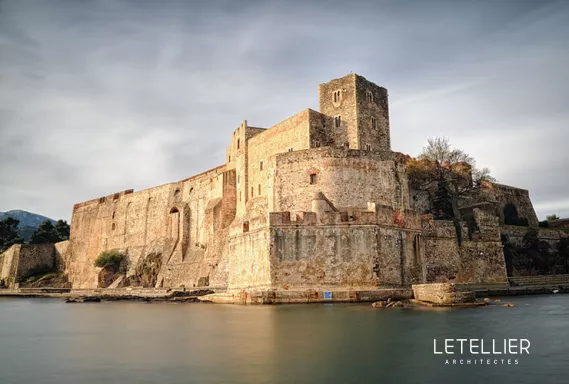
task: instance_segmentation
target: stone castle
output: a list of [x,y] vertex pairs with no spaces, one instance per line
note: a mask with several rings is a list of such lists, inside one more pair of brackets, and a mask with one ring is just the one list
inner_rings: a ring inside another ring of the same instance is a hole
[[73,208],[70,242],[57,245],[55,251],[74,288],[94,288],[100,285],[100,268],[94,267],[94,261],[102,251],[117,249],[129,257],[126,277],[135,274],[151,261],[159,266],[154,281],[156,287],[206,287],[223,292],[262,296],[320,294],[327,292],[346,297],[387,287],[408,286],[413,283],[446,282],[473,284],[507,282],[499,227],[504,221],[504,206],[514,205],[519,215],[531,225],[537,226],[537,218],[526,190],[497,184],[490,185],[478,201],[464,207],[463,242],[458,244],[452,221],[435,220],[429,214],[433,201],[427,193],[410,189],[406,173],[407,156],[391,150],[388,98],[387,90],[354,73],[319,86],[319,112],[307,109],[269,128],[252,127],[245,120],[232,132],[224,165],[180,181],[140,191],[127,190],[77,204]]

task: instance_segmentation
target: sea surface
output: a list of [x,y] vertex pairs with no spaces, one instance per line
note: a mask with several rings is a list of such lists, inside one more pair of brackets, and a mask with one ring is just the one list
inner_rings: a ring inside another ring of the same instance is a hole
[[[569,294],[502,298],[502,303],[484,308],[444,310],[373,309],[369,304],[336,304],[249,306],[202,304],[166,304],[127,302],[67,304],[57,299],[22,299],[0,298],[0,384],[23,383],[59,384],[66,383],[248,383],[453,383],[569,383]],[[531,340],[530,355],[491,356],[491,364],[473,364],[481,355],[434,355],[434,342],[458,338],[472,338],[488,340],[510,338]],[[503,307],[503,302],[512,302],[515,307]]]

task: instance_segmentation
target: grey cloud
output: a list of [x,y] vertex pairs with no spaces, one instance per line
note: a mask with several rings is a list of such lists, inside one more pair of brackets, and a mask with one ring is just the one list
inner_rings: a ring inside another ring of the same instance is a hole
[[318,109],[317,84],[354,71],[390,89],[393,149],[416,155],[429,136],[448,136],[455,145],[471,152],[481,166],[489,166],[500,181],[530,189],[540,217],[553,211],[569,214],[569,204],[563,192],[569,185],[564,168],[569,162],[564,144],[567,140],[568,58],[567,50],[569,5],[564,2],[531,1],[517,2],[481,2],[273,1],[159,2],[149,1],[73,2],[63,1],[29,2],[13,1],[0,4],[0,179],[0,210],[21,208],[58,218],[70,218],[72,204],[127,188],[139,189],[178,180],[222,163],[231,131],[245,118],[252,125],[268,127],[308,107]]

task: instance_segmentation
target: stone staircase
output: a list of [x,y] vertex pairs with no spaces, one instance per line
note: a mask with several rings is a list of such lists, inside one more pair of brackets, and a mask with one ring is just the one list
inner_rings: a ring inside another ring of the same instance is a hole
[[508,277],[509,282],[512,287],[517,286],[539,286],[548,287],[569,286],[569,274],[563,274],[559,275],[546,275],[526,276]]

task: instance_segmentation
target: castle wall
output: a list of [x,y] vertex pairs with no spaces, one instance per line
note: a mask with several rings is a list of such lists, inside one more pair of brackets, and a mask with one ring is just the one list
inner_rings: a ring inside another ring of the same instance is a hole
[[214,232],[216,228],[227,226],[235,212],[235,182],[234,171],[225,172],[222,166],[188,179],[137,192],[126,191],[76,205],[72,217],[70,243],[71,256],[66,266],[74,288],[92,288],[97,286],[99,268],[94,268],[94,261],[102,251],[116,249],[128,255],[129,265],[128,275],[134,273],[136,266],[152,253],[161,254],[163,263],[163,269],[159,276],[160,283],[169,286],[192,286],[197,285],[199,278],[212,273],[212,267],[204,265],[207,260],[220,258],[219,250],[224,247],[215,242]]
[[0,280],[4,280],[6,285],[11,286],[19,281],[28,277],[32,274],[42,271],[54,270],[57,268],[56,259],[56,254],[54,244],[15,244],[0,255]]
[[504,225],[504,209],[507,204],[512,204],[516,206],[520,218],[526,218],[530,227],[538,227],[539,222],[527,190],[491,182],[482,193],[483,200],[495,202],[497,206],[496,214],[500,219],[500,223]]
[[241,233],[230,237],[228,246],[229,258],[228,266],[229,272],[228,285],[228,289],[233,290],[237,290],[250,288],[261,289],[268,289],[271,285],[271,264],[268,257],[270,240],[270,232],[267,226],[263,228],[255,229],[243,233],[240,229]]
[[387,89],[378,86],[370,82],[363,77],[355,75],[355,79],[356,85],[355,89],[357,102],[356,107],[358,123],[358,149],[366,149],[368,145],[375,151],[391,151],[390,138],[388,99]]
[[310,144],[310,148],[329,147],[345,147],[345,143],[349,143],[349,138],[346,130],[336,128],[334,125],[334,117],[315,111],[309,109]]
[[500,232],[497,218],[475,209],[474,218],[475,222],[469,228],[467,223],[462,223],[462,244],[459,246],[453,221],[439,220],[435,221],[431,217],[423,220],[422,227],[425,246],[426,270],[426,282],[448,282],[466,284],[489,283],[506,283],[506,267],[500,239]]
[[[402,208],[408,208],[409,204],[407,180],[403,164],[399,163],[392,152],[375,152],[337,149],[333,148],[318,148],[313,150],[280,154],[276,156],[276,171],[274,175],[274,194],[275,198],[273,211],[310,211],[313,196],[320,191],[338,208],[352,208],[367,209],[367,202],[374,202],[381,205],[396,206]],[[316,174],[316,184],[311,184],[311,174]]]
[[[268,168],[271,156],[280,153],[288,153],[289,149],[293,151],[303,150],[309,148],[309,110],[304,110],[267,130],[256,135],[248,140],[248,183],[249,187],[247,191],[248,199],[252,199],[259,196],[268,196],[269,179],[273,177]],[[261,162],[263,163],[261,170]]]
[[[319,108],[321,113],[333,117],[340,116],[340,122],[339,126],[332,119],[332,124],[329,129],[333,131],[340,132],[342,136],[336,136],[337,140],[344,140],[340,142],[336,141],[337,144],[347,142],[349,148],[358,149],[357,115],[356,106],[356,89],[355,74],[351,74],[341,78],[332,80],[327,83],[319,85]],[[335,98],[334,93],[339,92],[339,98]]]
[[15,244],[3,252],[0,256],[0,280],[5,280],[10,277],[15,277],[16,273],[17,265],[17,260],[21,246],[20,244]]
[[[300,290],[326,288],[375,289],[379,287],[407,285],[423,281],[423,246],[416,240],[420,230],[420,220],[418,215],[407,210],[407,220],[395,222],[396,212],[393,208],[385,206],[375,206],[375,211],[357,211],[350,217],[340,212],[325,212],[325,219],[319,218],[315,212],[306,212],[295,214],[288,212],[276,212],[270,214],[271,230],[270,258],[271,262],[271,281],[273,289],[282,290]],[[318,218],[326,224],[317,224]]]
[[382,151],[391,151],[389,122],[388,99],[387,90],[374,84],[363,77],[355,74],[351,74],[341,78],[335,79],[325,84],[319,84],[319,94],[320,110],[325,116],[340,117],[340,125],[332,120],[331,132],[342,132],[334,138],[337,145],[347,142],[351,149]]

